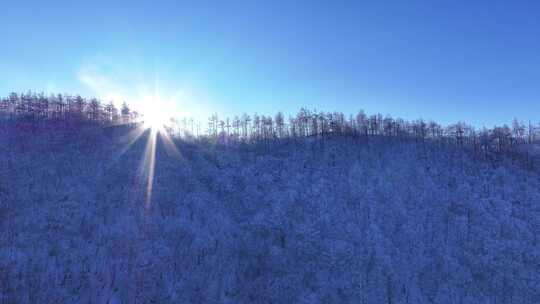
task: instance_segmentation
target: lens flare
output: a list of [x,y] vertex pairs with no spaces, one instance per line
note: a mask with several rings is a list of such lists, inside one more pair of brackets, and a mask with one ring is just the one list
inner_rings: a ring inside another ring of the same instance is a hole
[[146,102],[143,106],[142,113],[142,118],[143,124],[146,128],[150,128],[155,131],[163,131],[166,125],[169,123],[172,116],[171,111],[168,111],[165,103],[156,99],[150,102]]
[[150,208],[151,203],[154,178],[155,167],[156,151],[157,137],[158,133],[157,129],[151,128],[149,138],[146,145],[143,161],[143,167],[146,177],[146,189],[144,206],[146,209]]

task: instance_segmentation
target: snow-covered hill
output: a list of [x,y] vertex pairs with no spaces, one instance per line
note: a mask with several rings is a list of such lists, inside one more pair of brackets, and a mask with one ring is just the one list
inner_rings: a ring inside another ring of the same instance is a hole
[[[0,137],[0,303],[540,303],[540,174],[509,163],[498,165],[477,160],[458,150],[421,144],[379,141],[357,142],[342,137],[323,142],[311,140],[257,145],[224,146],[176,141],[177,154],[158,137],[155,153],[155,168],[148,171],[153,153],[151,131],[146,131],[135,141],[136,128],[118,127],[67,134],[15,135],[6,131]],[[147,194],[151,170],[151,198]]]

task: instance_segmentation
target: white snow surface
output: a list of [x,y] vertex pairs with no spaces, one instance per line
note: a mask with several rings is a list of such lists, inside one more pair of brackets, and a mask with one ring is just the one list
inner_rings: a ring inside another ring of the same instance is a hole
[[414,143],[386,142],[382,140],[359,142],[344,138],[328,140],[322,145],[317,141],[263,145],[217,146],[211,144],[176,142],[180,156],[167,154],[162,142],[158,140],[151,202],[145,209],[146,180],[140,169],[149,131],[126,150],[128,127],[118,127],[67,135],[60,133],[15,136],[8,132],[0,135],[0,303],[540,303],[540,181],[538,173],[507,162],[496,165],[475,159],[458,150]]

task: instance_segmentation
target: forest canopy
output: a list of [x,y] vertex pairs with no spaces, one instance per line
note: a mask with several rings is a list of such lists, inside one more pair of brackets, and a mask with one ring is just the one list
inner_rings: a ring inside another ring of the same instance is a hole
[[[368,115],[362,110],[355,114],[346,114],[339,112],[323,112],[302,107],[296,115],[285,116],[281,111],[274,115],[246,114],[223,118],[217,113],[210,116],[206,124],[187,117],[173,117],[165,123],[167,131],[172,135],[180,137],[205,138],[214,140],[219,143],[231,144],[241,142],[263,142],[267,144],[273,140],[294,140],[305,137],[315,138],[323,141],[328,138],[338,136],[367,140],[371,137],[382,137],[387,139],[425,141],[448,144],[468,149],[481,156],[488,157],[498,154],[509,154],[529,161],[528,149],[522,147],[531,144],[540,140],[540,123],[529,122],[525,123],[514,118],[510,126],[506,124],[489,128],[477,128],[464,122],[459,122],[445,126],[431,120],[418,119],[410,121],[378,113]],[[12,93],[7,97],[0,99],[0,119],[3,123],[33,129],[49,122],[59,128],[83,124],[97,127],[144,122],[144,114],[131,109],[127,103],[123,102],[119,110],[113,101],[104,102],[96,98],[84,98],[79,95],[46,94],[29,92],[21,94]]]

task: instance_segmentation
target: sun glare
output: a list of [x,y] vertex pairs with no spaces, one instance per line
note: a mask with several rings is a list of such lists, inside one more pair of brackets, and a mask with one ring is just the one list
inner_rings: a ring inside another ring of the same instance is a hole
[[169,123],[174,114],[172,110],[167,103],[158,98],[151,98],[144,102],[141,110],[142,120],[146,128],[150,128],[155,131],[163,130],[165,126]]
[[142,114],[145,127],[150,128],[153,130],[157,130],[158,131],[164,128],[164,127],[168,122],[170,118],[170,114],[164,113],[155,108],[153,109],[148,109],[143,113]]

